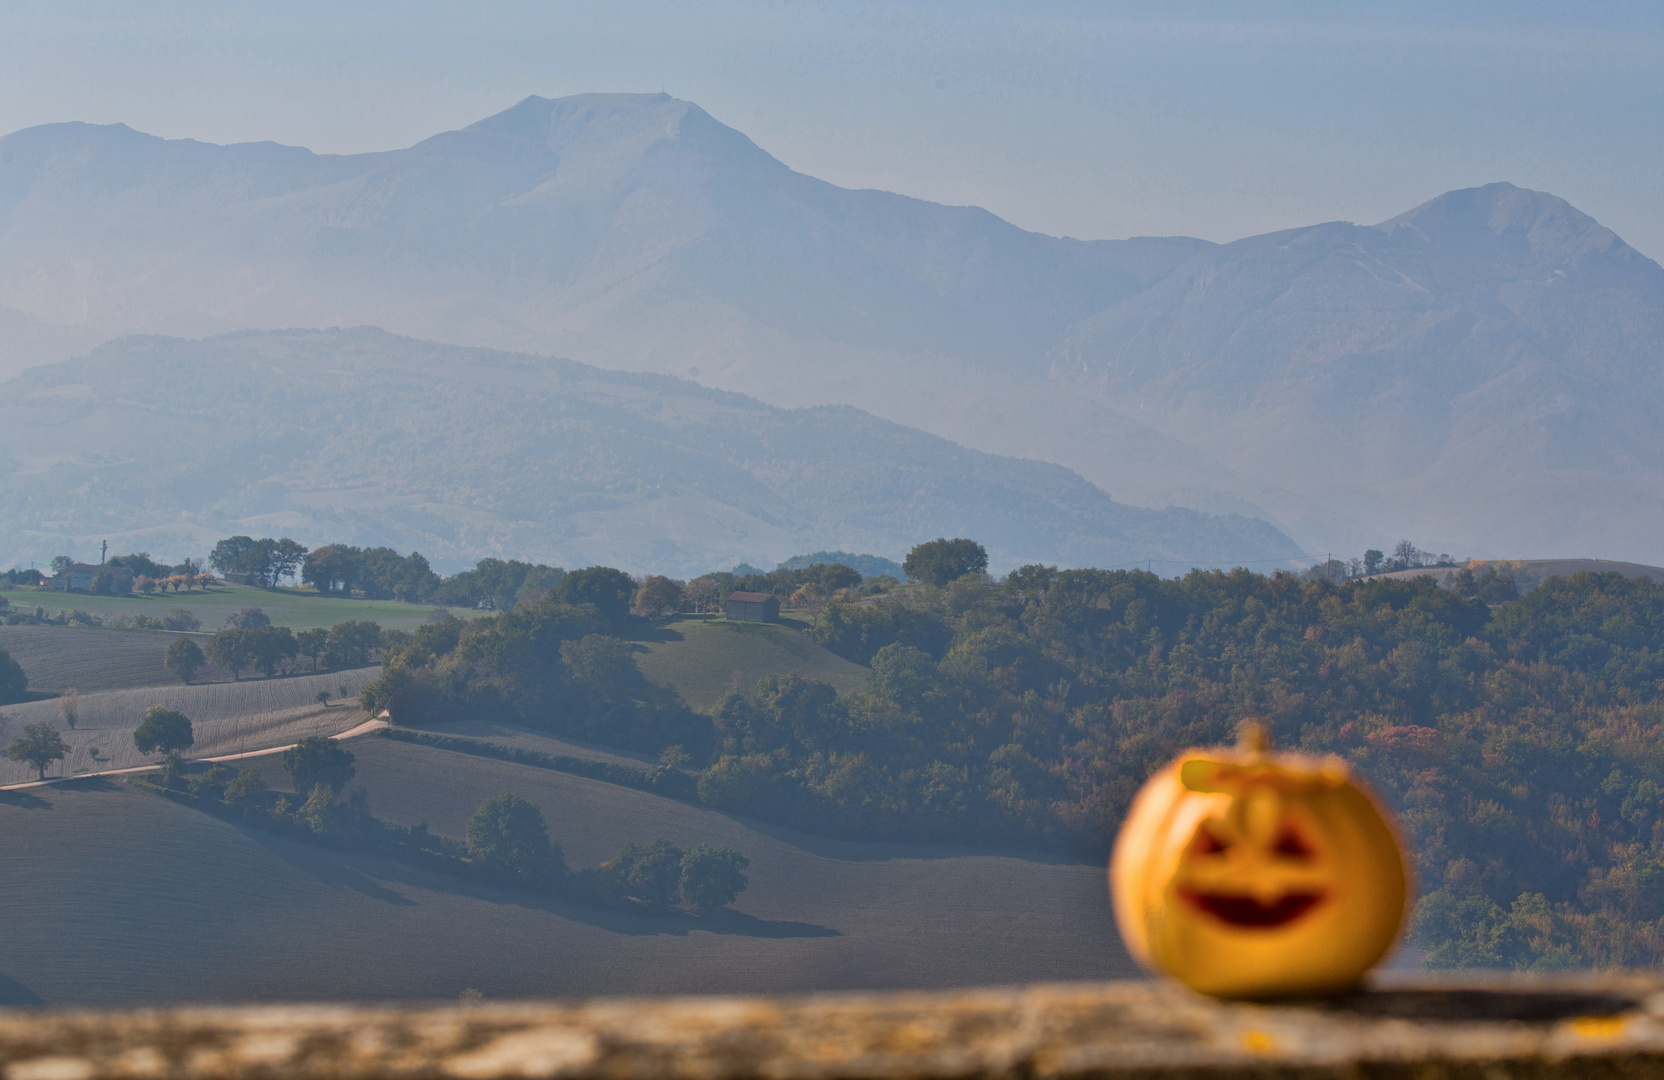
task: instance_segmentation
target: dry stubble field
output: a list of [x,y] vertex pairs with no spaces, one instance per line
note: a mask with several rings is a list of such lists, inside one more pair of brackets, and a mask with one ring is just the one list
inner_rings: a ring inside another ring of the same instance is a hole
[[[449,999],[470,986],[492,997],[919,987],[1132,975],[1134,971],[1111,927],[1103,867],[1039,857],[821,840],[584,778],[370,737],[349,743],[372,808],[387,821],[422,821],[453,837],[482,798],[511,789],[538,803],[572,866],[594,864],[630,838],[729,844],[750,856],[752,886],[732,912],[705,919],[607,911],[460,882],[382,859],[331,851],[243,828],[119,783],[85,779],[60,787],[0,793],[0,902],[9,930],[0,937],[0,1002],[53,1004],[322,999]],[[274,786],[287,786],[276,761],[260,758]]]

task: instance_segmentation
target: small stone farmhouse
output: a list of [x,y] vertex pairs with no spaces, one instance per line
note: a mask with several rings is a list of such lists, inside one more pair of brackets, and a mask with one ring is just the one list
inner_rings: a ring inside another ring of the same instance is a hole
[[90,592],[94,591],[98,576],[102,574],[108,574],[111,594],[124,596],[132,594],[134,579],[133,573],[124,567],[102,566],[79,563],[74,563],[64,572],[49,579],[49,586],[59,591],[71,591]]
[[778,598],[771,594],[735,591],[728,597],[725,606],[725,618],[732,620],[767,622],[778,622],[780,607]]

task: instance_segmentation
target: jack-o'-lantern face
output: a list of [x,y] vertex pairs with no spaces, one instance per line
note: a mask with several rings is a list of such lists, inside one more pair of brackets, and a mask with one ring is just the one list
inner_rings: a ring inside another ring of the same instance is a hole
[[1165,970],[1196,990],[1222,996],[1249,997],[1331,992],[1352,987],[1390,948],[1403,924],[1410,881],[1395,831],[1376,802],[1339,760],[1265,754],[1262,731],[1255,726],[1237,750],[1190,751],[1151,779],[1136,798],[1118,838],[1110,870],[1116,915],[1128,947],[1144,964]]

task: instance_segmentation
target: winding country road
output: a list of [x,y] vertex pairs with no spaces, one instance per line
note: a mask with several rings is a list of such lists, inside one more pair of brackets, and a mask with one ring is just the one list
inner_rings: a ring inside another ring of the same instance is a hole
[[[161,768],[160,763],[142,766],[83,773],[9,785],[0,785],[0,791],[7,791],[54,785],[72,780],[147,772]],[[222,763],[281,753],[297,745],[292,743],[281,746],[199,759],[189,759],[189,763]],[[389,713],[385,712],[344,732],[329,736],[332,740],[344,740],[369,734],[390,727]]]

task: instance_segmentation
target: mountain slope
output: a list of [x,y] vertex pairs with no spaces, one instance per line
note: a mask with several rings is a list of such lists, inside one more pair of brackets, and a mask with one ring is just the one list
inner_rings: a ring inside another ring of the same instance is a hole
[[372,324],[423,338],[573,357],[612,368],[683,375],[785,406],[845,404],[986,451],[1057,461],[1126,502],[1240,512],[1272,521],[1313,550],[1355,551],[1410,535],[1423,545],[1468,555],[1573,552],[1664,562],[1664,451],[1646,418],[1663,406],[1664,270],[1559,198],[1502,184],[1450,193],[1378,226],[1329,223],[1218,245],[1178,237],[1086,242],[1029,234],[981,210],[836,187],[794,172],[693,104],[658,95],[588,95],[551,101],[535,97],[474,125],[389,153],[329,157],[267,143],[224,146],[158,139],[120,126],[48,125],[0,138],[0,369],[73,355],[109,335],[139,332],[197,335],[244,328]]
[[1653,419],[1664,395],[1664,270],[1559,198],[1500,184],[1450,193],[1377,227],[1335,223],[1244,240],[1197,255],[1155,286],[1082,324],[1059,351],[1068,384],[1252,475],[1298,479],[1307,496],[1363,522],[1478,548],[1512,542],[1515,550],[1657,551],[1664,444]]
[[922,350],[997,362],[1015,354],[1036,358],[1065,327],[1137,289],[1205,244],[1184,239],[1086,243],[1026,233],[980,209],[947,207],[877,191],[847,191],[792,171],[696,106],[661,94],[531,98],[491,118],[400,151],[339,157],[269,144],[219,146],[145,136],[123,126],[51,125],[0,138],[0,301],[49,322],[112,334],[139,331],[192,334],[247,327],[375,323],[407,333],[603,358],[631,356],[659,336],[678,372],[715,327],[760,340],[815,341],[841,347]]
[[983,454],[841,405],[793,411],[660,376],[619,374],[564,361],[438,345],[362,329],[245,333],[198,341],[128,337],[0,386],[0,430],[14,465],[0,474],[0,497],[12,510],[0,523],[0,562],[46,558],[108,538],[115,548],[199,551],[227,532],[286,533],[310,543],[338,540],[419,549],[440,565],[458,566],[488,555],[689,575],[745,559],[768,565],[797,551],[833,548],[899,553],[937,535],[968,535],[986,543],[996,568],[1034,561],[1111,566],[1155,559],[1177,564],[1297,559],[1299,547],[1261,520],[1124,506],[1061,467]]

